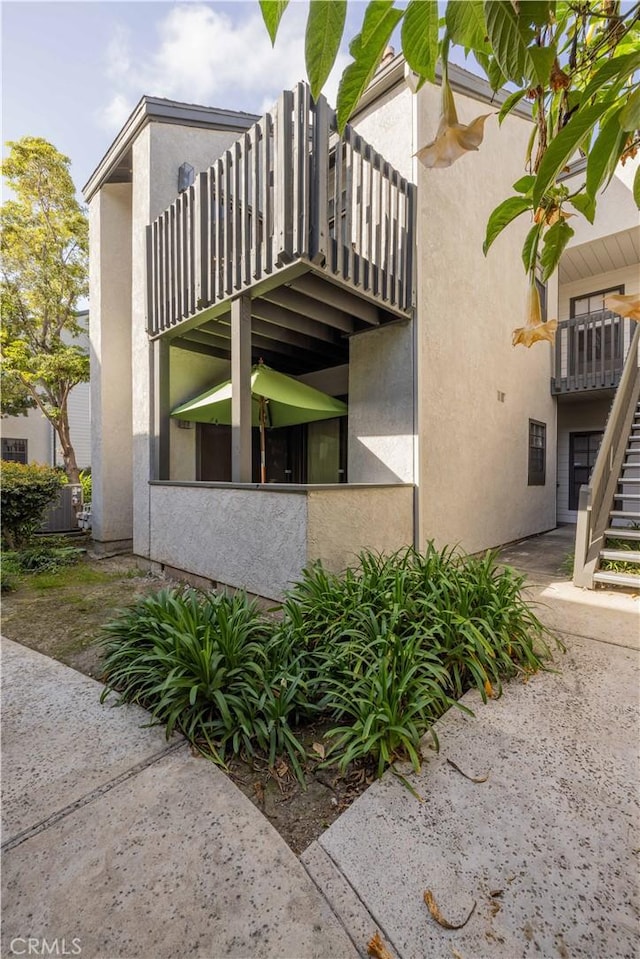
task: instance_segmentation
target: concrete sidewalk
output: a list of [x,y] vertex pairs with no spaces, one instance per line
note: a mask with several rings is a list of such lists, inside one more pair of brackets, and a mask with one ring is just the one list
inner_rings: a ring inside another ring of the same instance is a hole
[[[462,698],[475,714],[472,718],[452,708],[436,725],[441,753],[425,749],[428,757],[419,776],[403,768],[419,799],[389,772],[366,791],[301,857],[354,936],[363,938],[374,922],[391,950],[401,959],[636,959],[640,953],[638,878],[640,870],[639,668],[640,608],[637,596],[575,590],[559,567],[573,543],[569,527],[506,548],[501,560],[527,573],[529,598],[540,603],[537,615],[567,643],[567,654],[556,656],[558,672],[541,673],[526,683],[509,683],[502,698],[485,705],[474,691]],[[427,888],[450,924],[462,923],[476,904],[468,923],[458,930],[445,930],[431,917],[423,898]]]
[[37,940],[30,955],[80,955],[85,959],[172,959],[234,957],[289,959],[358,956],[352,942],[294,854],[254,805],[213,764],[192,755],[189,746],[178,737],[168,744],[160,728],[144,729],[149,714],[135,707],[110,708],[99,705],[100,684],[47,657],[5,639],[2,643],[3,917],[2,956],[27,955],[28,939]]

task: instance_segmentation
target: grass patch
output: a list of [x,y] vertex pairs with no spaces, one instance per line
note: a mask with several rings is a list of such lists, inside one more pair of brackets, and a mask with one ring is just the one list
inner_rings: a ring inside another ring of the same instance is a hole
[[302,741],[305,726],[314,720],[329,724],[323,749],[326,763],[338,763],[343,770],[357,760],[374,765],[378,776],[397,759],[409,759],[417,771],[420,765],[420,740],[439,716],[473,686],[484,700],[501,694],[503,680],[539,670],[552,653],[544,627],[521,597],[524,577],[508,567],[499,567],[495,551],[478,558],[429,547],[423,555],[410,548],[389,557],[363,552],[358,566],[339,576],[314,563],[285,597],[279,621],[265,616],[241,593],[232,597],[185,588],[164,590],[121,612],[104,630],[106,692],[117,690],[121,702],[136,702],[150,710],[155,721],[165,724],[168,736],[176,728],[222,765],[232,756],[264,756],[271,765],[283,755],[301,781],[306,754]]

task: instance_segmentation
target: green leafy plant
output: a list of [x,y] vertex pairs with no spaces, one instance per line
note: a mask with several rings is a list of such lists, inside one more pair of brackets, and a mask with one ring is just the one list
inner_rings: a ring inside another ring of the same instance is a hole
[[18,549],[26,545],[39,526],[48,505],[52,502],[63,483],[59,474],[51,468],[35,464],[27,465],[3,460],[0,465],[0,476],[1,484],[0,501],[2,513],[2,543],[10,549]]
[[[507,96],[498,114],[500,124],[523,101],[531,104],[533,127],[524,162],[529,174],[513,185],[516,195],[505,199],[490,215],[484,246],[485,255],[504,228],[523,214],[533,219],[522,253],[525,270],[532,282],[539,252],[544,281],[556,270],[561,254],[574,232],[566,217],[577,212],[593,223],[598,193],[610,182],[619,161],[634,157],[640,144],[640,4],[623,5],[617,0],[589,0],[579,3],[539,0],[516,3],[509,0],[450,0],[444,7],[444,18],[440,18],[437,0],[411,0],[400,8],[393,0],[371,0],[365,5],[361,30],[350,42],[351,61],[343,72],[337,96],[338,129],[343,130],[374,74],[395,29],[401,23],[402,50],[419,88],[426,82],[435,83],[438,61],[442,70],[443,105],[436,137],[416,154],[428,166],[445,167],[481,144],[483,117],[467,127],[458,123],[448,79],[449,51],[456,47],[473,56],[495,92],[508,84],[517,88]],[[305,56],[313,97],[317,98],[338,54],[346,18],[346,0],[314,0],[307,24]],[[287,0],[259,0],[271,41],[275,43],[278,27],[288,4]],[[587,157],[584,181],[569,189],[560,181],[568,163],[577,153]],[[636,171],[633,190],[636,203],[640,208],[640,170]]]
[[502,679],[539,670],[551,652],[544,629],[520,594],[523,578],[509,568],[500,567],[495,552],[479,558],[429,546],[423,554],[409,548],[391,556],[362,552],[358,565],[340,575],[326,571],[320,563],[311,564],[283,600],[280,620],[265,617],[242,593],[232,597],[186,589],[162,591],[121,612],[104,630],[106,691],[117,690],[120,702],[135,702],[150,710],[154,721],[165,724],[168,736],[177,728],[221,765],[231,755],[264,755],[271,765],[283,755],[302,783],[306,758],[299,730],[318,717],[330,723],[325,761],[345,768],[355,760],[374,763],[379,775],[397,759],[409,759],[417,770],[420,764],[420,740],[439,716],[473,685],[484,699],[500,693]]
[[79,476],[79,481],[82,487],[83,501],[85,506],[91,503],[92,499],[92,478],[90,470],[81,470]]
[[105,628],[105,673],[108,683],[105,693],[117,688],[120,702],[137,702],[150,710],[155,721],[166,724],[167,737],[177,728],[193,742],[205,749],[218,762],[223,763],[227,753],[253,755],[257,749],[267,753],[274,762],[276,754],[287,754],[296,773],[302,777],[299,760],[305,752],[289,728],[288,716],[308,708],[304,695],[304,683],[294,661],[274,662],[269,647],[269,621],[259,614],[258,607],[240,592],[231,597],[214,593],[203,594],[191,589],[168,590],[141,600],[135,607],[124,611]]

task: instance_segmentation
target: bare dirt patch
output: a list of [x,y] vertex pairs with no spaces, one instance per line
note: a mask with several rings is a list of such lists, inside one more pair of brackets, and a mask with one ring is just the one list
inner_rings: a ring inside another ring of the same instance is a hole
[[[104,559],[86,557],[77,565],[54,572],[21,576],[17,591],[3,594],[2,632],[6,637],[52,657],[97,680],[102,680],[102,653],[98,643],[101,627],[113,617],[117,610],[133,603],[140,597],[173,584],[171,580],[141,570],[134,557],[123,555]],[[371,772],[362,767],[352,768],[343,776],[336,767],[321,768],[320,748],[327,727],[318,724],[306,728],[301,738],[309,757],[305,766],[306,788],[301,786],[286,763],[280,759],[271,769],[266,761],[258,759],[251,763],[237,759],[231,760],[227,772],[242,791],[271,822],[295,853],[299,854],[331,824],[372,781]]]

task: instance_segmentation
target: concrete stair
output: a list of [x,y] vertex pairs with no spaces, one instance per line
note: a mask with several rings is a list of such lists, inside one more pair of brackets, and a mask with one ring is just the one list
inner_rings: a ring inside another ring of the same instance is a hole
[[[599,554],[598,568],[594,575],[594,581],[599,584],[627,589],[640,590],[640,550],[634,548],[640,541],[640,402],[635,413],[623,464],[614,499],[613,507],[609,515],[609,524],[604,534],[603,547]],[[616,569],[612,564],[625,564],[624,570]]]

